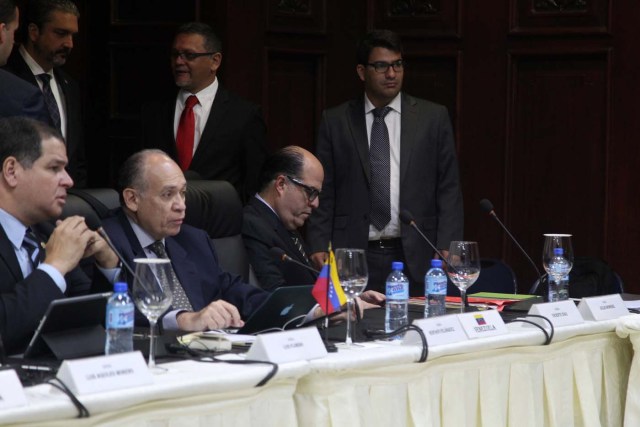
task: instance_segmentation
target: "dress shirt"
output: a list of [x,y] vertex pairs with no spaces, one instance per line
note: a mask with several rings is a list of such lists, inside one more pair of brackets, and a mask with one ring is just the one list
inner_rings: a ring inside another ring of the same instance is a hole
[[[127,216],[127,218],[135,234],[147,257],[155,259],[159,257],[148,247],[157,241],[153,238],[136,223]],[[177,330],[179,329],[177,321],[177,314],[185,310],[172,310],[165,315],[162,319],[162,325],[165,330]],[[161,243],[165,243],[163,238]],[[135,269],[135,265],[131,267]]]
[[[21,223],[18,219],[2,209],[0,209],[0,223],[13,247],[24,278],[31,274],[33,270],[30,258],[28,252],[22,245],[27,227]],[[64,293],[67,287],[66,282],[62,274],[54,267],[48,264],[40,263],[37,268],[43,271],[49,275],[55,283],[58,288]]]
[[198,98],[199,103],[194,106],[193,110],[195,118],[194,140],[193,149],[195,154],[196,150],[209,117],[214,99],[217,93],[219,82],[216,77],[213,83],[195,94],[184,90],[180,90],[177,96],[174,120],[174,140],[175,140],[181,115],[184,109],[186,101],[189,96],[194,95]]
[[[378,230],[371,224],[369,228],[369,240],[375,240],[383,238],[395,238],[400,237],[399,206],[400,186],[400,156],[401,134],[401,93],[399,93],[388,105],[391,109],[384,119],[389,134],[390,152],[390,188],[391,220],[382,230]],[[364,107],[368,141],[370,146],[371,132],[374,119],[373,114],[374,106],[365,94]]]
[[[19,52],[35,77],[45,73],[51,76],[50,85],[60,113],[61,134],[66,138],[67,134],[67,118],[64,95],[58,84],[52,69],[47,72],[43,70],[41,66],[34,60],[22,45],[19,48]],[[43,83],[39,78],[35,78],[41,92],[43,88]]]

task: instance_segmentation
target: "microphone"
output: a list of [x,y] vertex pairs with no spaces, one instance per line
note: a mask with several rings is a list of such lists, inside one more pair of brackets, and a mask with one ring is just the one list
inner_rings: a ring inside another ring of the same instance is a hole
[[105,241],[110,248],[116,255],[119,260],[125,268],[131,275],[134,278],[136,278],[136,274],[113,244],[105,231],[102,226],[99,218],[94,214],[90,214],[85,217],[85,222],[89,229],[98,233]]
[[320,273],[319,271],[312,267],[304,263],[298,261],[292,258],[286,254],[284,250],[278,247],[272,247],[269,251],[273,259],[282,262],[288,262],[293,263],[302,267],[315,273],[316,275]]
[[[480,206],[483,211],[487,213],[495,219],[504,231],[516,245],[526,258],[533,267],[536,272],[538,279],[533,285],[529,291],[529,294],[535,294],[540,283],[544,279],[535,263],[528,254],[522,247],[519,243],[497,216],[494,210],[493,204],[487,199],[482,199],[480,202]],[[516,291],[517,294],[517,288]]]
[[412,215],[409,211],[405,209],[400,212],[399,216],[401,221],[405,224],[410,226],[417,231],[417,233],[421,236],[423,240],[427,242],[430,247],[438,254],[443,262],[450,268],[455,271],[455,269],[450,266],[443,255],[418,227]]

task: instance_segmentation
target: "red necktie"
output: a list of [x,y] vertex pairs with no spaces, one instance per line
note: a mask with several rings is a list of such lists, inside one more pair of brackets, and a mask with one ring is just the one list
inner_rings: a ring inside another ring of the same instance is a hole
[[180,168],[184,171],[188,170],[192,159],[193,153],[195,130],[195,118],[193,108],[199,101],[195,95],[192,95],[187,98],[184,109],[181,115],[178,127],[176,142]]

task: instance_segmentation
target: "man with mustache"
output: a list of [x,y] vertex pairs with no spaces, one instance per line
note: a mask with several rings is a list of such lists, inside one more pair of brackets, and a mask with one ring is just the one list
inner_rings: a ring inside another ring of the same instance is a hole
[[79,12],[75,4],[69,0],[31,0],[25,11],[23,44],[13,49],[5,69],[42,90],[46,108],[49,114],[50,125],[61,133],[66,143],[69,162],[68,171],[78,188],[87,186],[87,170],[85,156],[84,135],[81,111],[81,99],[79,85],[61,69],[73,48],[73,38],[78,32],[78,24]]
[[163,102],[146,104],[142,110],[142,143],[144,148],[158,148],[169,154],[188,175],[197,175],[204,179],[228,181],[235,187],[244,203],[257,189],[257,177],[266,156],[266,129],[259,107],[240,98],[227,90],[216,76],[222,61],[222,43],[209,25],[193,21],[178,28],[171,49],[170,58],[174,81],[179,90]]

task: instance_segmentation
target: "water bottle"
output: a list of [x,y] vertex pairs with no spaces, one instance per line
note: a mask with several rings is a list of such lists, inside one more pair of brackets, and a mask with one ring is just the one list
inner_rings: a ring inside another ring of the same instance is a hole
[[127,283],[123,282],[118,282],[114,284],[114,292],[107,302],[106,315],[106,335],[105,354],[107,355],[133,351],[134,304],[127,291],[128,290]]
[[568,285],[569,283],[568,274],[571,269],[571,266],[568,260],[563,256],[564,252],[563,248],[554,248],[554,257],[549,262],[549,275],[548,279],[549,287],[549,302],[559,301],[568,299]]
[[447,278],[446,274],[442,269],[442,261],[438,259],[431,259],[431,269],[425,274],[425,302],[424,317],[434,317],[446,314],[445,300],[447,291]]
[[[385,331],[388,333],[408,324],[408,310],[409,288],[409,282],[403,271],[403,262],[392,262],[392,271],[387,278],[386,283],[386,296]],[[392,339],[401,339],[404,334],[398,334]]]

